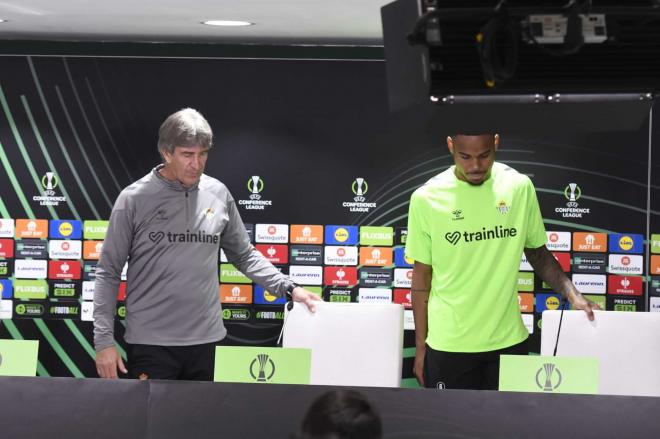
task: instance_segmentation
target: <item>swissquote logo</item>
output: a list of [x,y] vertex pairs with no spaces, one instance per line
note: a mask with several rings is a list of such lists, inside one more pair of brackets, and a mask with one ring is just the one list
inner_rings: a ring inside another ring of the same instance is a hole
[[204,231],[190,232],[190,230],[186,230],[185,233],[168,232],[160,231],[153,231],[148,233],[148,237],[151,242],[158,245],[163,239],[170,243],[197,243],[218,245],[219,241],[219,234],[208,234]]
[[485,240],[510,238],[517,236],[517,228],[508,228],[500,226],[497,226],[489,229],[484,228],[480,231],[473,232],[463,231],[464,232],[458,231],[448,232],[445,234],[445,238],[450,244],[455,245],[462,239],[467,243]]

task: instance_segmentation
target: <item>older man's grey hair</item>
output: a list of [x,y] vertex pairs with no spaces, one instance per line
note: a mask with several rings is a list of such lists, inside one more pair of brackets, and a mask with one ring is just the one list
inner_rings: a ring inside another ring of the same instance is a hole
[[165,152],[172,154],[175,147],[190,147],[199,146],[203,148],[211,148],[213,143],[213,135],[211,127],[205,118],[197,110],[190,108],[185,108],[170,115],[162,124],[159,130],[158,151],[162,154]]

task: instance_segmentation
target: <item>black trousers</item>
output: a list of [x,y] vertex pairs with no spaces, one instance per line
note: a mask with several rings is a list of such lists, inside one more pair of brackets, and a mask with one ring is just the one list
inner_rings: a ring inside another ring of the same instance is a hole
[[166,346],[135,344],[127,344],[127,366],[130,378],[137,379],[195,380],[200,381],[212,381],[214,373],[215,347],[224,344],[222,341],[198,345],[184,346]]
[[499,378],[500,355],[528,355],[527,339],[517,345],[493,351],[473,353],[449,352],[432,350],[427,344],[424,365],[424,376],[425,386],[429,388],[452,389],[497,390]]

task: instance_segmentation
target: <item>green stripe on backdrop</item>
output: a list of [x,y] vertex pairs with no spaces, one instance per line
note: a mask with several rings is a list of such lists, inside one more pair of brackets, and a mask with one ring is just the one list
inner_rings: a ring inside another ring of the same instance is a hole
[[79,137],[78,132],[72,120],[67,106],[59,87],[56,84],[55,90],[66,119],[68,123],[76,143],[78,146],[80,153],[101,193],[107,204],[111,208],[112,206],[112,202],[108,196],[85,150]]
[[96,356],[95,351],[89,342],[82,333],[72,320],[68,319],[64,319],[65,324],[76,339],[81,345],[85,351],[89,354],[91,358],[95,361]]
[[83,378],[85,377],[62,347],[50,330],[46,325],[43,320],[39,318],[33,320],[36,326],[37,326],[58,356],[73,375],[74,377],[79,378]]
[[408,347],[403,349],[403,358],[407,358],[414,357],[416,353],[416,347]]
[[27,57],[28,64],[38,93],[51,127],[55,136],[60,149],[83,196],[93,213],[96,220],[100,220],[101,218],[95,206],[85,188],[85,186],[80,178],[61,137],[45,97],[31,57]]
[[98,116],[103,126],[105,132],[109,140],[115,154],[115,156],[119,161],[123,168],[128,178],[129,182],[135,180],[130,174],[128,169],[123,159],[122,155],[119,151],[117,147],[113,137],[108,127],[104,117],[102,113],[98,102],[94,92],[88,78],[86,76],[85,80],[88,91],[93,103]]
[[[38,192],[38,193],[42,190],[41,182],[23,142],[22,138],[16,125],[1,85],[0,86],[0,103],[3,109],[18,147]],[[59,219],[55,211],[52,206],[47,206],[47,208],[53,218]]]
[[[37,125],[34,120],[32,112],[25,96],[21,94],[21,100],[25,111],[27,115],[37,141],[43,155],[49,167],[56,175],[60,175],[54,164],[46,147]],[[66,203],[73,214],[75,219],[82,220],[70,197],[63,181],[60,179],[58,187],[66,198]]]
[[[8,332],[9,332],[13,339],[18,340],[24,340],[24,338],[18,329],[15,325],[13,321],[9,320],[0,320],[4,325]],[[43,377],[49,377],[50,375],[39,360],[37,363],[37,375]]]
[[12,169],[7,156],[6,155],[1,142],[0,145],[0,159],[14,190],[23,208],[26,213],[30,218],[34,218],[34,214],[22,190]]
[[10,218],[10,216],[8,210],[7,210],[3,200],[2,199],[1,195],[0,198],[0,215],[2,215],[2,218]]
[[97,151],[102,160],[104,165],[114,184],[118,192],[122,190],[106,157],[99,143],[96,135],[92,127],[82,102],[68,65],[67,58],[63,56],[62,60],[66,72],[76,101],[83,119],[90,134]]

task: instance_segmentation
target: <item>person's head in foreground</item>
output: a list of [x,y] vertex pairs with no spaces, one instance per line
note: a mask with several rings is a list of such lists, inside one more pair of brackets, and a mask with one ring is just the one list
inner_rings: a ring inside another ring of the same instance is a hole
[[491,169],[495,159],[495,154],[499,145],[499,134],[458,134],[453,136],[447,137],[447,142],[448,148],[454,160],[455,166],[455,174],[458,179],[466,182],[472,185],[480,185],[490,177]]
[[309,408],[303,420],[300,432],[295,439],[382,439],[382,427],[380,417],[366,398],[361,393],[350,390],[333,390],[323,394],[315,400]]

